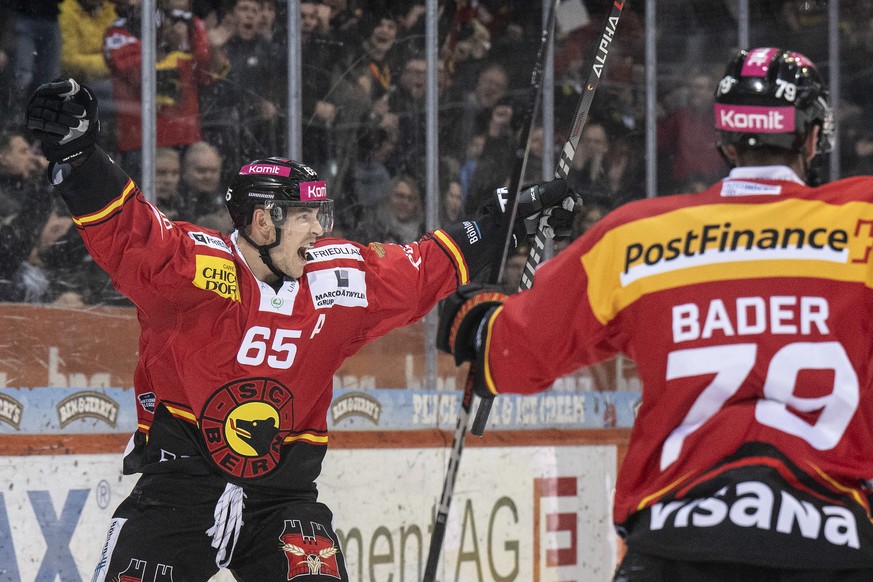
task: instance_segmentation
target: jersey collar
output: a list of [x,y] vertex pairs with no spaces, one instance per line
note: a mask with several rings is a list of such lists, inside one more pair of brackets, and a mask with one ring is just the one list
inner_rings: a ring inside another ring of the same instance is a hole
[[771,166],[752,166],[736,167],[731,170],[727,179],[760,179],[786,181],[794,182],[805,186],[805,184],[791,167],[783,165],[775,165]]
[[269,284],[258,279],[253,273],[238,245],[239,233],[235,230],[230,236],[232,243],[237,255],[244,264],[255,282],[259,291],[259,310],[263,311],[288,315],[292,313],[293,307],[299,288],[298,281],[287,277],[278,291],[277,291]]

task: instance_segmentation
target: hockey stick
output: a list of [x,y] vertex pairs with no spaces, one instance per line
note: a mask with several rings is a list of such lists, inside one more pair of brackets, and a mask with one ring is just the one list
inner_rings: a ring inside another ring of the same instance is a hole
[[[542,90],[542,78],[545,65],[546,50],[550,43],[554,24],[557,5],[560,0],[553,0],[546,25],[543,30],[541,42],[532,74],[528,101],[519,142],[525,144],[524,148],[519,147],[516,152],[516,157],[506,202],[506,218],[500,226],[500,233],[505,244],[495,254],[495,262],[490,274],[490,283],[497,283],[500,279],[513,235],[513,226],[517,210],[518,189],[524,171],[530,144],[530,129]],[[437,513],[435,517],[424,575],[423,582],[434,582],[446,530],[446,525],[461,455],[468,426],[474,396],[473,390],[476,380],[474,369],[471,367],[466,380],[460,412],[453,437],[452,450]]]
[[[562,149],[560,159],[557,164],[554,177],[566,179],[573,159],[598,85],[614,34],[626,0],[614,0],[595,49],[591,68],[575,112],[569,136]],[[519,287],[520,291],[530,289],[533,283],[534,271],[542,260],[544,252],[546,236],[541,227],[534,237],[522,275]],[[474,435],[483,436],[494,397],[481,399],[471,431]]]

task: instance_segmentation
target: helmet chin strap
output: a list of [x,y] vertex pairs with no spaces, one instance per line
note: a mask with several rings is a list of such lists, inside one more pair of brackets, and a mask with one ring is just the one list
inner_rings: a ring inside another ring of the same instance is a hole
[[270,270],[274,274],[281,280],[291,277],[278,268],[273,262],[269,252],[273,248],[277,247],[281,241],[281,232],[279,228],[276,228],[276,239],[273,243],[266,245],[259,245],[252,240],[250,236],[246,233],[244,228],[239,230],[241,236],[254,248],[258,251],[261,259]]

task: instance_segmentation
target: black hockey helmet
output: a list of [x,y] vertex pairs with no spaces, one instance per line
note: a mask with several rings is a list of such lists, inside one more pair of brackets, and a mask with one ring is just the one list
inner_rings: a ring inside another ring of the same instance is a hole
[[328,198],[325,182],[320,180],[316,171],[304,164],[283,158],[271,157],[253,161],[243,166],[231,180],[226,195],[226,206],[236,229],[242,230],[251,223],[255,206],[263,206],[269,211],[274,224],[281,226],[285,219],[287,207],[291,206],[319,208],[318,219],[326,234],[333,228],[333,200]]
[[728,66],[718,86],[715,97],[715,124],[719,137],[719,146],[733,144],[753,148],[768,146],[799,152],[813,126],[819,125],[821,129],[815,153],[826,153],[831,150],[834,137],[834,122],[828,91],[812,62],[802,54],[778,48],[755,48],[740,51]]

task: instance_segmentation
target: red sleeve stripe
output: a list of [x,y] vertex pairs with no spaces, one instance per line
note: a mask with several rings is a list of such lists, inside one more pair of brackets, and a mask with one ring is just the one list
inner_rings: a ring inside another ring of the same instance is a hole
[[456,268],[460,281],[459,285],[463,285],[469,283],[469,274],[463,254],[460,249],[451,237],[443,231],[438,229],[433,232],[434,236],[448,252],[456,264]]
[[136,190],[134,182],[129,179],[121,194],[100,210],[94,213],[78,217],[73,217],[74,223],[80,228],[97,222],[102,220],[120,208],[131,196]]

